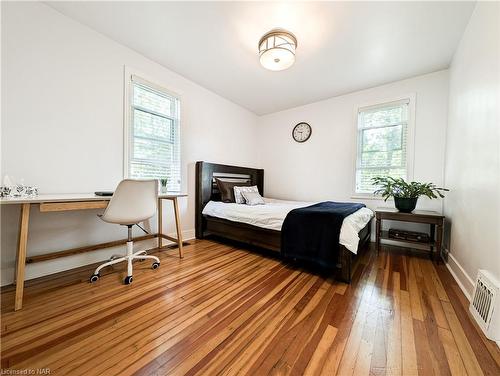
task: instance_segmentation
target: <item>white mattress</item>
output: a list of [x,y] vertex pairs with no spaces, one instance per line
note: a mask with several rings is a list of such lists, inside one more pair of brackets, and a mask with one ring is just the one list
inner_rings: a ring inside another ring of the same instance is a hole
[[[202,213],[209,216],[240,222],[268,229],[280,231],[286,216],[292,209],[309,206],[315,204],[314,202],[309,202],[287,201],[268,198],[264,198],[266,204],[252,206],[243,204],[229,203],[225,203],[218,201],[211,201],[207,203]],[[373,216],[373,212],[367,208],[362,208],[344,219],[341,229],[339,243],[343,245],[352,252],[356,254],[359,241],[358,233],[370,220]]]

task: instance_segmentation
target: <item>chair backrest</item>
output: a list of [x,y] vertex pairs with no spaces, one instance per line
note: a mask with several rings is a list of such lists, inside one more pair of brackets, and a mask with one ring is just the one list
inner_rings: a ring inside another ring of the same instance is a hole
[[120,182],[115,191],[101,219],[107,222],[124,225],[129,225],[138,223],[150,218],[156,214],[158,193],[158,184],[157,180],[135,180],[127,179]]

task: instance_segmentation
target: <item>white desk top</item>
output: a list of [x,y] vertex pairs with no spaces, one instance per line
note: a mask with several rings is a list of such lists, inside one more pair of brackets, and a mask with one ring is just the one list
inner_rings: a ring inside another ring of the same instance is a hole
[[[68,194],[42,194],[30,197],[6,197],[0,198],[0,205],[30,203],[35,204],[49,202],[67,202],[90,201],[109,201],[112,196],[98,196],[92,193],[72,193]],[[168,193],[159,194],[158,198],[165,198],[165,199],[177,197],[187,197],[187,194],[176,192],[166,192]]]

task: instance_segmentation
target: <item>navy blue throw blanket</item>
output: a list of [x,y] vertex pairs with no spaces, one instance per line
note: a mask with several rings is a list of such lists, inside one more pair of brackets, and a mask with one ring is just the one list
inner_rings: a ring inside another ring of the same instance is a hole
[[339,252],[339,238],[343,219],[366,205],[358,203],[340,203],[328,201],[312,205],[307,207],[295,209],[289,212],[284,221],[281,232],[281,252],[284,257],[304,261],[325,268],[332,268],[336,266]]

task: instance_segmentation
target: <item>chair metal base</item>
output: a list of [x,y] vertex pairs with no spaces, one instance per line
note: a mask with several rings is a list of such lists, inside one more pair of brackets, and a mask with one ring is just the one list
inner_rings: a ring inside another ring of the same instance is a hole
[[[101,266],[97,267],[94,273],[94,276],[99,276],[100,270],[106,267],[122,262],[127,261],[127,278],[124,280],[129,280],[130,282],[125,284],[130,284],[132,278],[133,268],[132,264],[134,259],[138,259],[142,260],[147,259],[151,259],[158,264],[160,263],[159,258],[155,256],[147,255],[144,250],[133,253],[133,241],[127,241],[127,255],[116,258],[113,256],[112,260],[100,265]],[[152,267],[156,269],[158,265]]]

